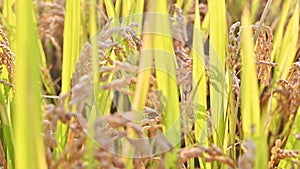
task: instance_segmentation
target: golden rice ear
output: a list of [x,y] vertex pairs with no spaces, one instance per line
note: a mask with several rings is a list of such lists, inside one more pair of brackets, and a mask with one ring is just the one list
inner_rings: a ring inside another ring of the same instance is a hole
[[[10,82],[13,83],[14,79],[14,74],[15,60],[14,56],[15,57],[14,53],[11,51],[10,46],[6,33],[5,34],[1,25],[0,26],[0,35],[2,40],[0,42],[0,50],[1,48],[0,55],[0,66],[4,65],[6,68],[5,72],[6,70],[8,73],[8,77]],[[1,66],[1,73],[2,75],[2,70],[3,68]],[[10,83],[8,82],[7,82],[8,84]],[[12,86],[11,84],[10,86]]]

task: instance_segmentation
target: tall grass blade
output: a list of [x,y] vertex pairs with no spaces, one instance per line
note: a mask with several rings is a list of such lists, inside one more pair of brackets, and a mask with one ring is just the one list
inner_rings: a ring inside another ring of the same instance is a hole
[[278,57],[281,47],[282,39],[283,37],[284,29],[286,22],[291,6],[291,0],[286,0],[284,4],[283,3],[283,8],[280,14],[280,20],[276,29],[275,34],[274,32],[273,50],[271,54],[271,61],[274,61],[275,58],[279,58]]
[[122,0],[116,0],[115,3],[114,7],[116,8],[114,8],[116,16],[121,16],[121,5],[123,9],[124,5],[123,3],[124,1],[122,3]]
[[211,110],[211,114],[213,129],[215,131],[214,136],[217,145],[225,150],[226,148],[225,130],[226,124],[225,111],[227,103],[227,98],[225,95],[225,58],[227,46],[227,38],[228,40],[226,21],[226,9],[224,0],[210,0],[208,4],[210,12],[210,44],[209,48],[210,62],[209,72],[210,82],[210,100]]
[[119,15],[116,13],[114,5],[112,0],[104,0],[105,7],[108,14],[109,19],[110,17],[114,17],[114,19],[118,18]]
[[256,15],[259,9],[260,5],[260,0],[252,0],[251,7],[251,20],[253,24],[256,20]]
[[252,39],[253,35],[250,25],[250,13],[248,8],[246,7],[243,13],[242,18],[242,24],[243,26],[241,43],[242,41],[242,65],[241,88],[241,108],[244,139],[253,139],[256,145],[255,160],[255,168],[257,169],[262,168],[266,168],[268,159],[267,150],[266,139],[263,134],[262,129],[260,113],[259,97],[259,93],[258,89],[256,67],[254,61],[255,61],[253,48],[253,43]]
[[167,7],[167,1],[162,1],[150,0],[148,2],[149,8],[148,12],[154,12],[153,16],[148,24],[153,34],[153,47],[154,51],[155,71],[158,85],[158,89],[161,90],[165,101],[165,106],[162,113],[162,122],[164,126],[164,131],[166,138],[173,147],[173,152],[167,153],[166,162],[167,168],[176,168],[177,155],[176,154],[177,148],[179,147],[181,138],[180,125],[179,102],[178,98],[179,96],[178,90],[176,82],[176,63],[171,34],[170,30],[169,17]]
[[299,28],[299,5],[297,4],[293,10],[293,14],[288,24],[283,38],[280,46],[280,50],[278,55],[276,56],[275,61],[279,64],[277,65],[279,66],[275,67],[273,80],[274,84],[280,78],[284,79],[287,77],[289,68],[292,64],[295,58],[295,57],[297,50],[298,40],[299,32],[298,34]]
[[[79,55],[80,45],[80,1],[78,0],[67,0],[66,3],[66,9],[64,29],[63,50],[62,73],[62,88],[61,93],[63,94],[67,93],[70,89],[71,84],[72,74],[74,72],[76,63]],[[67,142],[67,133],[68,129],[67,126],[61,123],[58,123],[58,125],[56,133],[56,137],[58,141],[60,146],[56,151],[60,152],[65,146]]]
[[[99,69],[99,64],[98,66],[99,61],[98,56],[98,52],[97,33],[97,27],[95,5],[90,5],[90,9],[89,26],[90,30],[89,30],[92,49],[92,61],[94,78],[94,93],[97,97],[99,93],[98,87],[97,87],[99,83],[99,77],[97,72]],[[92,139],[87,140],[88,158],[88,167],[89,169],[93,169],[96,161],[94,159],[94,149],[96,145]],[[96,105],[92,105],[91,114],[91,115],[89,119],[89,137],[91,138],[95,138],[95,132],[94,128],[96,119],[97,112],[96,111]],[[90,4],[95,4],[97,0],[90,0]]]
[[39,68],[41,64],[38,48],[39,48],[37,38],[38,37],[36,24],[34,23],[33,0],[24,0],[22,1],[17,1],[16,5],[17,9],[17,40],[16,61],[17,65],[15,83],[16,94],[15,97],[14,127],[15,133],[15,156],[16,154],[15,165],[16,169],[27,168],[47,168],[45,158],[45,153],[43,139],[41,133],[41,120],[42,114],[40,104],[41,106],[41,92]]
[[134,1],[130,0],[126,0],[128,1],[123,1],[122,8],[122,17],[126,17],[132,14],[131,11],[131,10],[133,7]]
[[[195,93],[195,95],[192,102],[196,109],[194,109],[194,115],[195,119],[194,126],[195,133],[196,143],[205,144],[207,144],[208,135],[207,120],[207,112],[206,114],[207,109],[206,94],[207,96],[206,85],[205,60],[203,44],[203,39],[204,39],[203,35],[201,31],[200,20],[199,6],[199,2],[200,1],[196,0],[195,11],[195,17],[193,33],[193,43],[192,48],[191,55],[193,59],[193,70],[192,74],[193,78],[193,87],[192,87]],[[209,162],[208,164],[207,162],[206,167],[209,167]],[[201,160],[204,164],[204,162],[200,157],[199,160]]]
[[195,95],[193,98],[193,105],[197,107],[197,109],[195,109],[195,133],[196,141],[197,143],[201,143],[205,142],[208,136],[207,135],[207,118],[206,111],[207,107],[206,98],[206,89],[205,60],[204,56],[203,39],[204,38],[201,32],[200,21],[199,9],[198,0],[196,1],[195,10],[195,20],[194,24],[193,43],[193,50],[191,51],[191,55],[193,59],[193,89],[197,91],[195,91]]
[[[148,33],[144,33],[142,37],[143,43],[143,45],[140,53],[139,62],[139,69],[138,78],[136,86],[134,98],[132,107],[134,111],[138,111],[139,112],[143,111],[146,101],[146,99],[149,87],[150,80],[151,70],[153,59],[153,37],[152,35]],[[147,15],[144,21],[148,21],[150,22],[151,17],[150,19]]]

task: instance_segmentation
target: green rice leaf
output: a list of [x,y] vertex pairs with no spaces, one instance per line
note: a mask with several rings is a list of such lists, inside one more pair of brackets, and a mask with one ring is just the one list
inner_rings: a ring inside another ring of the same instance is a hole
[[[195,11],[195,17],[193,33],[193,41],[192,50],[190,54],[193,59],[193,69],[192,73],[193,79],[193,93],[195,93],[192,100],[193,104],[196,108],[194,110],[194,118],[195,116],[194,129],[195,133],[196,143],[204,144],[208,146],[208,129],[207,122],[208,120],[206,110],[207,112],[207,106],[206,97],[207,93],[206,88],[206,83],[205,62],[205,58],[204,54],[203,41],[204,37],[201,31],[200,20],[199,6],[199,2],[200,1],[196,0]],[[210,167],[210,163],[205,163],[200,157],[199,159],[206,167]],[[189,162],[190,167],[194,167],[194,162],[192,159],[190,163]]]
[[104,0],[106,10],[108,14],[109,19],[110,17],[114,17],[112,18],[116,19],[120,16],[116,13],[115,8],[115,7],[112,0]]
[[284,4],[283,3],[283,8],[280,14],[280,20],[277,27],[275,32],[274,35],[273,50],[271,54],[271,61],[274,61],[275,58],[278,58],[279,52],[281,48],[282,39],[283,37],[284,29],[289,12],[291,5],[291,0],[286,0]]
[[71,82],[72,74],[74,72],[76,63],[79,55],[80,43],[80,1],[78,0],[73,1],[67,0],[66,3],[66,10],[64,34],[64,43],[62,67],[62,92],[63,94],[69,91]]
[[256,15],[260,6],[260,0],[252,0],[251,7],[251,18],[253,24],[256,20]]
[[[254,61],[255,61],[253,47],[253,42],[251,41],[253,33],[250,28],[249,15],[247,8],[246,8],[243,14],[242,21],[243,26],[242,35],[242,66],[241,89],[241,97],[243,120],[243,129],[245,138],[251,138],[252,134],[254,134],[252,131],[252,127],[253,125],[258,132],[254,132],[258,135],[261,127],[260,124],[260,113],[259,98],[257,80],[257,73]],[[248,86],[251,84],[251,87]]]
[[227,98],[225,94],[225,57],[227,46],[227,38],[228,40],[226,21],[226,13],[225,0],[210,0],[208,4],[210,12],[210,27],[210,44],[209,48],[210,62],[209,70],[210,86],[210,100],[211,110],[211,118],[213,125],[214,134],[214,138],[216,141],[217,146],[225,150],[227,146],[226,144],[225,133],[226,122],[225,113],[227,102]]
[[[62,88],[61,93],[63,94],[67,93],[70,89],[71,84],[72,74],[75,70],[76,63],[79,55],[80,45],[80,1],[78,0],[67,0],[66,3],[66,9],[64,29],[63,49],[62,72]],[[57,131],[56,132],[56,136],[60,146],[57,150],[55,150],[56,153],[62,151],[64,148],[67,142],[67,134],[68,130],[67,126],[61,123],[58,123]]]
[[280,50],[279,53],[275,59],[275,60],[278,64],[274,71],[273,83],[277,83],[276,82],[279,78],[286,79],[286,78],[288,74],[289,68],[292,64],[294,60],[297,51],[298,39],[299,33],[298,35],[299,27],[299,5],[297,4],[294,9],[293,14],[286,29],[285,33],[280,46]]
[[203,44],[203,36],[201,32],[200,24],[200,20],[199,9],[198,0],[196,1],[195,10],[195,20],[194,24],[193,43],[193,47],[191,53],[191,55],[193,59],[193,87],[195,94],[193,98],[193,105],[194,105],[199,108],[195,110],[195,132],[196,142],[199,143],[203,143],[207,137],[207,121],[206,108],[207,110],[206,101],[206,88],[205,65],[204,51]]
[[176,63],[171,34],[170,30],[169,17],[167,7],[167,1],[162,1],[151,0],[147,2],[149,6],[148,12],[155,12],[145,27],[148,27],[153,37],[153,41],[151,42],[153,45],[153,51],[155,66],[155,71],[158,87],[158,89],[162,91],[163,98],[165,101],[165,106],[162,111],[162,122],[164,126],[163,130],[166,138],[170,144],[174,147],[172,152],[168,153],[167,152],[166,161],[167,168],[176,168],[177,155],[176,152],[180,144],[181,137],[180,124],[179,103],[178,99],[179,95],[176,80]]
[[16,71],[15,85],[16,93],[15,95],[14,116],[15,146],[15,153],[16,157],[14,162],[16,169],[27,168],[47,168],[45,157],[44,142],[41,133],[41,120],[42,114],[40,104],[41,106],[41,87],[39,70],[41,63],[39,52],[37,26],[34,22],[33,1],[31,0],[25,0],[16,2],[17,12],[17,39],[16,62],[17,66]]
[[250,13],[248,8],[246,7],[243,13],[242,18],[242,25],[243,25],[241,42],[242,48],[242,65],[241,88],[241,105],[242,121],[243,127],[244,139],[253,139],[256,145],[255,162],[255,168],[258,169],[263,168],[267,168],[267,163],[268,159],[267,150],[266,139],[263,134],[262,129],[260,113],[259,96],[256,68],[254,61],[255,61],[253,48],[253,43],[252,39],[253,35],[250,25]]

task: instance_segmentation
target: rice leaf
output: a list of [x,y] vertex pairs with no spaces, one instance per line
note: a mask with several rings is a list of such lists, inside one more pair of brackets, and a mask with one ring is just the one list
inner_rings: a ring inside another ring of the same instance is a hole
[[286,22],[291,6],[291,0],[286,0],[284,4],[283,5],[283,9],[281,11],[280,16],[280,20],[278,25],[277,26],[276,30],[274,34],[273,50],[271,54],[271,61],[274,61],[275,58],[278,58],[279,52],[281,48],[280,46],[281,46],[284,30],[284,29]]
[[[260,118],[259,111],[260,113],[259,105],[258,84],[257,86],[256,68],[254,63],[254,59],[253,44],[251,40],[253,34],[250,28],[249,15],[249,11],[245,8],[242,18],[243,29],[242,36],[242,62],[241,93],[241,98],[243,118],[243,129],[245,138],[250,138],[254,134],[259,134],[259,129],[261,128],[260,123]],[[251,129],[253,125],[258,132],[253,133]],[[251,83],[251,87],[247,87],[250,85]]]
[[71,79],[72,74],[74,71],[77,59],[79,55],[80,43],[80,2],[79,0],[71,1],[67,0],[66,3],[66,10],[64,34],[64,43],[62,67],[62,89],[61,93],[65,93],[69,91],[70,89]]
[[268,159],[267,150],[266,139],[263,134],[262,129],[260,113],[259,96],[258,86],[257,81],[257,76],[255,64],[253,41],[252,40],[253,34],[250,25],[250,13],[247,7],[244,10],[242,17],[242,25],[243,25],[241,42],[242,48],[242,65],[241,88],[241,105],[242,121],[243,127],[244,139],[253,139],[256,145],[255,162],[255,168],[257,169],[262,168],[266,168]]
[[16,5],[17,9],[17,39],[16,61],[17,65],[15,83],[16,94],[15,95],[14,115],[15,145],[15,165],[16,169],[27,168],[47,168],[46,164],[43,138],[41,134],[41,109],[39,105],[41,105],[41,86],[39,74],[40,61],[38,41],[37,26],[34,22],[34,15],[33,1],[29,0],[25,0],[23,1],[17,1]]
[[251,20],[253,24],[256,20],[256,15],[260,6],[260,0],[252,0],[251,7]]
[[122,7],[125,6],[121,4],[124,3],[120,0],[116,0],[115,3],[114,7],[116,8],[114,8],[116,16],[119,16],[117,17],[121,16],[121,12],[120,14],[121,10],[121,5]]
[[130,12],[133,6],[134,2],[135,1],[129,0],[121,2],[123,3],[122,6],[122,17],[128,17],[126,16],[133,14]]
[[116,13],[115,8],[115,7],[112,0],[104,0],[106,10],[109,18],[112,17],[115,19],[116,19],[120,16]]
[[163,130],[166,138],[170,144],[174,147],[172,152],[168,153],[167,152],[166,161],[167,168],[175,168],[177,159],[176,151],[179,146],[181,138],[180,123],[179,105],[178,96],[179,98],[178,88],[176,82],[176,63],[171,34],[170,30],[169,17],[167,7],[167,1],[162,1],[151,0],[147,2],[149,6],[148,12],[154,12],[147,25],[151,32],[150,32],[153,36],[153,42],[152,40],[155,66],[155,72],[157,80],[158,88],[162,92],[165,102],[165,106],[162,113],[162,122],[164,126]]
[[193,50],[191,51],[191,55],[193,59],[193,89],[197,91],[195,91],[195,95],[193,98],[193,106],[194,104],[197,108],[198,107],[195,111],[195,132],[196,142],[199,143],[204,143],[207,138],[207,118],[206,111],[207,107],[206,98],[206,89],[205,60],[204,55],[203,40],[203,36],[201,32],[200,24],[200,20],[199,9],[198,0],[196,1],[195,10],[195,20],[194,24],[193,43]]
[[292,64],[294,60],[297,51],[298,39],[299,33],[298,35],[299,27],[299,5],[297,4],[293,10],[293,14],[286,29],[285,33],[280,46],[280,50],[278,55],[275,59],[279,66],[275,67],[273,80],[274,84],[279,78],[286,79],[286,78],[288,74],[289,68]]
[[[95,7],[94,5],[90,5],[90,12],[89,25],[90,31],[89,29],[90,35],[90,39],[92,47],[92,62],[93,66],[94,82],[94,93],[97,97],[99,95],[99,91],[98,87],[99,81],[99,77],[97,72],[99,69],[99,64],[98,66],[99,61],[98,56],[98,52],[97,33],[97,25],[95,15],[96,17]],[[96,146],[93,140],[88,139],[87,141],[88,157],[88,168],[90,169],[94,168],[96,160],[94,160],[94,147]],[[96,118],[97,113],[96,112],[96,105],[92,105],[91,111],[89,119],[89,137],[91,138],[95,138],[95,129],[94,129]],[[94,4],[97,2],[94,0],[90,0],[90,4]]]
[[[196,107],[194,110],[194,115],[195,119],[194,126],[195,133],[196,143],[204,144],[208,146],[208,132],[207,119],[208,121],[206,110],[207,112],[207,106],[206,97],[207,93],[206,88],[206,83],[205,62],[205,58],[204,54],[203,41],[204,37],[201,31],[200,20],[199,6],[199,2],[200,1],[196,0],[195,11],[195,17],[193,33],[193,41],[192,50],[190,54],[193,59],[193,69],[192,73],[193,79],[193,93],[195,93],[192,103]],[[197,159],[201,161],[206,167],[210,167],[210,163],[206,163],[201,158]],[[194,168],[193,159],[189,164]]]
[[[75,70],[75,66],[79,55],[80,43],[80,2],[79,0],[71,1],[72,0],[67,0],[66,3],[66,9],[64,29],[63,49],[62,72],[62,88],[61,93],[63,94],[67,93],[70,89],[71,84],[72,74]],[[67,142],[67,133],[68,129],[67,126],[62,124],[63,123],[58,123],[56,134],[57,139],[61,147],[59,147],[54,151],[60,152],[65,146]]]
[[226,9],[224,0],[210,0],[208,4],[210,12],[210,44],[209,49],[210,61],[209,59],[210,64],[209,68],[210,88],[210,100],[211,110],[211,118],[214,132],[214,138],[218,147],[223,148],[225,151],[227,144],[226,146],[225,132],[226,122],[225,113],[227,102],[227,98],[225,94],[225,57],[227,46],[227,38],[228,40],[226,21]]

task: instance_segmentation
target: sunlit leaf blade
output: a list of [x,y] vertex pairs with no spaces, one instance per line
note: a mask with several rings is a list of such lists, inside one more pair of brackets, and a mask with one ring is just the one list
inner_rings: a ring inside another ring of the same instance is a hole
[[280,46],[281,46],[284,30],[284,27],[286,23],[287,18],[291,4],[291,0],[286,0],[284,4],[283,3],[283,8],[280,14],[280,20],[277,27],[276,26],[276,30],[274,34],[273,49],[272,54],[271,52],[271,57],[272,61],[276,58],[278,58],[278,55],[281,48]]
[[[133,98],[132,111],[134,115],[132,120],[137,121],[138,121],[141,114],[143,114],[144,106],[145,106],[148,92],[150,80],[151,70],[153,62],[153,46],[152,48],[153,40],[153,36],[150,34],[145,33],[147,34],[143,34],[142,38],[143,42],[143,45],[140,51],[139,62],[139,70],[137,78],[138,80],[135,89],[134,97]],[[127,129],[127,134],[132,138],[136,137],[136,136],[135,132],[131,129]],[[126,163],[130,164],[125,167],[129,169],[133,167],[131,161],[127,159]],[[150,19],[150,18],[146,16],[145,21],[151,20]],[[126,153],[127,154],[128,154],[128,150],[127,148]],[[131,148],[129,151],[132,151]]]
[[255,22],[256,18],[256,15],[259,9],[260,5],[260,0],[253,0],[251,4],[251,18],[252,22]]
[[[257,76],[256,69],[254,61],[255,61],[253,47],[252,37],[253,33],[250,27],[249,16],[248,10],[245,10],[243,14],[242,21],[243,26],[242,39],[242,66],[241,89],[241,98],[243,118],[243,129],[245,138],[250,138],[254,134],[251,129],[253,125],[258,132],[254,132],[259,135],[259,129],[261,128],[260,123],[260,113],[259,98],[257,80]],[[248,86],[251,84],[251,87]]]
[[[193,33],[193,41],[192,50],[190,54],[193,59],[193,69],[192,73],[193,81],[193,92],[191,92],[196,94],[194,94],[192,102],[195,109],[193,110],[195,119],[194,122],[194,127],[196,142],[197,143],[208,145],[207,139],[209,138],[208,134],[207,121],[208,120],[206,110],[207,112],[207,106],[206,97],[207,93],[206,88],[206,83],[205,64],[205,60],[203,44],[203,34],[201,31],[200,21],[199,4],[198,0],[196,0],[195,11],[195,17]],[[210,167],[210,163],[206,163],[200,158],[199,158],[206,167]]]
[[27,168],[47,168],[46,164],[43,138],[41,134],[41,113],[42,115],[40,104],[41,106],[41,87],[39,70],[41,63],[38,48],[39,48],[37,38],[38,37],[37,30],[37,26],[34,22],[34,15],[33,0],[24,0],[22,1],[17,1],[16,5],[17,13],[17,39],[16,61],[17,65],[15,83],[15,88],[16,92],[15,96],[14,115],[15,143],[15,165],[16,169]]
[[130,0],[126,0],[128,1],[123,1],[122,4],[122,17],[126,17],[132,14],[131,11],[132,7],[134,3],[134,1]]
[[278,55],[276,56],[275,61],[279,64],[277,65],[279,66],[275,67],[273,80],[274,84],[280,78],[284,79],[287,77],[289,68],[292,64],[294,60],[296,52],[297,52],[299,25],[299,5],[297,4],[294,9],[293,14],[289,22],[280,46],[280,50]]
[[193,47],[191,53],[191,55],[193,59],[193,87],[195,94],[193,98],[193,105],[196,106],[195,113],[195,135],[197,143],[203,143],[207,137],[207,126],[207,121],[206,108],[207,110],[206,101],[206,89],[205,60],[204,55],[203,40],[203,36],[201,32],[200,21],[199,8],[198,1],[196,1],[195,10],[195,20],[194,24],[193,43]]
[[[146,99],[149,87],[151,71],[153,56],[152,44],[153,40],[153,36],[149,34],[143,34],[142,38],[143,42],[143,46],[140,53],[139,62],[139,67],[138,80],[136,85],[135,94],[133,102],[133,110],[139,112],[143,111],[146,101]],[[145,19],[146,21],[150,20],[150,18],[146,17]]]
[[169,17],[167,7],[167,1],[162,1],[151,0],[147,2],[149,6],[148,12],[153,12],[151,19],[148,23],[149,28],[153,36],[153,46],[155,66],[155,72],[159,91],[161,90],[165,104],[162,114],[162,122],[164,126],[164,131],[166,138],[173,148],[173,152],[168,153],[166,161],[167,168],[175,168],[177,159],[176,151],[177,151],[176,147],[180,145],[181,136],[180,127],[179,100],[178,99],[179,95],[176,80],[176,63],[169,23]]
[[113,17],[115,19],[119,17],[120,16],[116,13],[115,8],[115,7],[112,0],[104,0],[106,10],[108,14],[109,19],[111,17]]
[[227,30],[226,13],[225,0],[210,0],[209,2],[210,18],[210,42],[216,53],[217,57],[219,57],[221,69],[225,69],[225,55],[227,40]]
[[[95,7],[94,5],[90,5],[90,12],[89,25],[90,31],[89,29],[90,35],[90,39],[92,47],[92,61],[94,78],[94,93],[97,97],[99,93],[98,85],[99,83],[99,77],[97,73],[96,73],[99,69],[99,64],[98,66],[99,61],[98,57],[98,53],[97,32],[97,28]],[[88,169],[90,169],[94,168],[95,163],[94,156],[94,147],[96,146],[92,139],[87,141],[88,165]],[[96,105],[92,105],[90,118],[89,119],[89,137],[91,138],[95,138],[95,133],[94,129],[96,118]],[[91,4],[95,4],[96,2],[95,0],[91,0],[89,1]]]
[[115,3],[114,7],[114,11],[116,15],[116,17],[122,16],[121,15],[120,11],[121,12],[121,5],[123,9],[122,10],[124,9],[123,6],[124,8],[124,4],[121,3],[123,3],[122,0],[116,0]]
[[77,59],[79,55],[80,43],[80,2],[79,0],[71,1],[67,0],[66,3],[66,11],[64,35],[64,44],[62,68],[62,92],[63,94],[69,91],[71,82],[72,74],[74,71]]
[[225,0],[210,0],[208,4],[210,12],[210,33],[209,60],[210,64],[209,68],[210,88],[210,100],[211,110],[211,115],[214,134],[214,139],[216,140],[216,144],[221,148],[225,150],[226,146],[225,131],[226,123],[225,114],[225,110],[227,103],[227,97],[225,94],[225,59],[227,39],[226,13]]
[[[155,10],[160,14],[155,17],[162,17],[162,19],[155,18],[154,21],[161,21],[161,24],[164,24],[165,28],[155,22],[155,32],[163,32],[162,27],[167,34],[165,35],[154,34],[154,39],[153,43],[155,64],[158,87],[166,98],[166,106],[164,114],[163,119],[166,129],[174,125],[175,120],[179,120],[179,112],[178,91],[176,81],[176,73],[175,75],[176,67],[176,63],[174,51],[172,45],[172,40],[170,30],[168,17],[167,12],[167,4],[161,1],[158,4],[157,2]],[[176,137],[171,139],[177,139]]]
[[250,26],[250,13],[248,8],[246,7],[243,13],[242,18],[242,25],[243,25],[241,42],[242,48],[242,65],[241,88],[241,111],[242,121],[243,127],[244,139],[253,139],[256,145],[255,162],[255,169],[263,168],[267,168],[267,160],[268,155],[267,154],[267,150],[266,139],[263,134],[262,129],[260,113],[259,96],[257,77],[253,47],[253,35],[252,30]]
[[[72,1],[74,0],[67,0],[66,3],[66,9],[64,29],[63,49],[62,72],[62,86],[61,93],[63,94],[67,93],[70,89],[71,84],[72,74],[75,70],[75,66],[79,55],[80,45],[80,1],[78,0]],[[62,124],[63,123],[58,123],[57,131],[56,132],[56,136],[61,146],[57,148],[59,149],[55,150],[55,154],[56,153],[60,151],[65,147],[67,140],[67,133],[68,129],[67,126]]]

